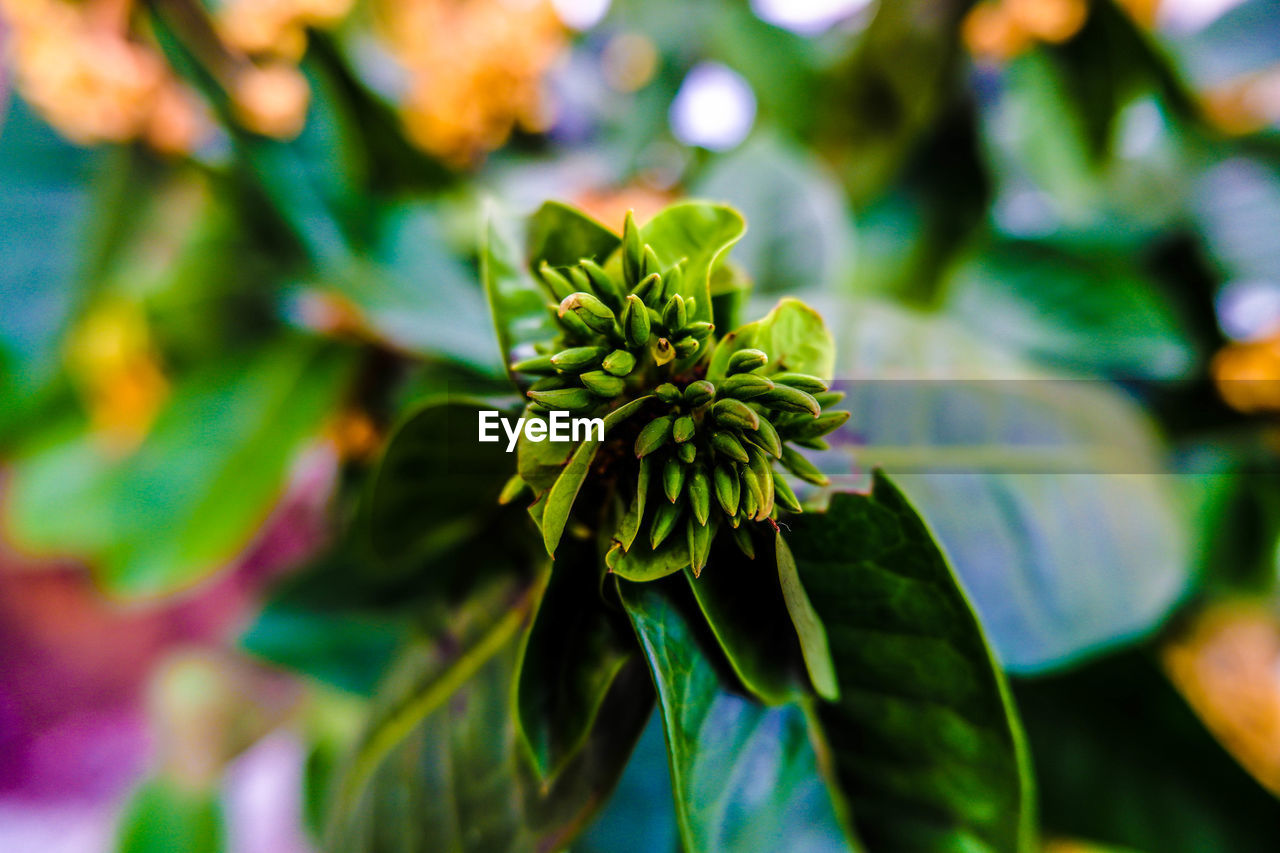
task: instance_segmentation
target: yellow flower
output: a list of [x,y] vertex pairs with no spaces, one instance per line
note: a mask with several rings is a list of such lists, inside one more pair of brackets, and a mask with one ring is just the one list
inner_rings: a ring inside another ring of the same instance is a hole
[[1211,365],[1211,371],[1221,396],[1230,406],[1244,413],[1273,412],[1280,411],[1280,331],[1270,338],[1258,341],[1229,344],[1217,353]]
[[126,453],[136,447],[146,435],[168,394],[169,388],[153,349],[147,324],[140,309],[130,302],[106,303],[92,311],[71,334],[67,364],[73,380],[80,390],[89,413],[91,427],[99,441],[111,452]]

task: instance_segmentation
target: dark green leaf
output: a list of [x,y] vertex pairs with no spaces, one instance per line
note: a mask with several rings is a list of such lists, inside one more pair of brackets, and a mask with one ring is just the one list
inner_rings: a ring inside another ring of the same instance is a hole
[[586,744],[549,789],[538,784],[520,751],[509,705],[520,629],[530,607],[528,591],[514,595],[509,587],[472,601],[458,612],[457,621],[438,642],[413,647],[389,679],[362,742],[344,774],[330,818],[328,851],[432,853],[443,850],[527,852],[565,848],[613,788],[652,708],[648,686],[634,677],[618,680],[620,689],[611,693]]
[[818,851],[845,849],[829,796],[822,783],[802,711],[797,705],[766,708],[729,691],[704,651],[715,648],[715,641],[697,633],[698,609],[678,585],[618,583],[624,603],[649,662],[665,726],[678,820],[685,850],[703,852],[776,850],[780,843],[793,850]]
[[590,466],[601,443],[598,439],[589,439],[580,444],[543,500],[545,505],[541,517],[541,529],[544,545],[549,556],[554,556],[578,493],[590,470]]
[[495,443],[477,441],[479,412],[490,407],[482,401],[440,398],[421,403],[393,432],[376,471],[368,498],[368,517],[371,539],[378,554],[387,561],[403,562],[406,558],[430,557],[472,537],[485,526],[510,471],[512,456],[505,452],[507,440],[500,427],[490,429],[500,437]]
[[759,554],[756,559],[748,559],[725,535],[715,544],[708,566],[696,580],[688,570],[686,576],[702,614],[730,665],[745,687],[767,704],[779,704],[798,699],[805,694],[802,654],[767,552]]
[[573,542],[561,548],[523,649],[517,679],[517,725],[541,778],[554,778],[585,741],[608,692],[623,667],[633,655],[634,643],[625,624],[619,624],[617,611],[601,601],[598,562],[593,543]]
[[793,518],[788,536],[802,583],[827,630],[841,695],[839,703],[818,702],[816,717],[833,757],[835,787],[859,838],[874,851],[965,849],[1028,851],[1033,841],[1034,808],[1028,759],[1012,702],[967,600],[918,515],[884,476],[877,473],[872,495],[835,494],[826,513],[806,513]]

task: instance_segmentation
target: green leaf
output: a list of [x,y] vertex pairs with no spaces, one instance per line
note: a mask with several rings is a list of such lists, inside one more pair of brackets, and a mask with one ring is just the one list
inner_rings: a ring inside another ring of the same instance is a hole
[[391,436],[373,478],[367,500],[367,523],[375,552],[390,565],[401,565],[438,556],[471,540],[487,529],[498,507],[497,498],[510,472],[511,455],[505,452],[506,438],[497,427],[498,442],[478,442],[478,412],[492,406],[475,400],[440,398],[428,399],[407,415]]
[[725,541],[716,542],[707,567],[696,580],[690,571],[684,572],[702,614],[734,672],[746,688],[767,704],[780,704],[799,699],[805,695],[802,653],[782,595],[767,555],[757,553],[757,559],[749,559],[726,537],[719,537]]
[[[1103,382],[1057,380],[987,340],[942,316],[909,313],[883,303],[857,303],[839,325],[839,375],[854,378],[897,376],[904,381],[855,381],[838,385],[848,396],[841,406],[853,414],[843,434],[858,437],[858,446],[849,448],[857,468],[883,467],[919,508],[967,589],[1003,666],[1023,673],[1059,666],[1153,630],[1187,588],[1192,548],[1176,479],[1164,475],[1166,451],[1150,418],[1125,394]],[[837,453],[819,456],[837,486],[860,486]]]
[[503,359],[487,330],[488,310],[484,293],[477,287],[474,272],[465,265],[445,239],[446,222],[437,207],[422,203],[397,205],[383,212],[377,224],[376,241],[368,253],[371,260],[358,259],[324,270],[321,280],[356,308],[366,326],[392,348],[406,353],[444,356],[491,378],[504,376]]
[[640,230],[642,241],[651,245],[664,269],[684,260],[681,296],[696,298],[696,311],[690,320],[707,321],[712,320],[710,280],[712,274],[733,246],[745,233],[746,225],[740,214],[728,206],[696,201],[688,201],[669,206],[646,223]]
[[510,370],[511,353],[520,345],[550,340],[556,336],[557,330],[548,309],[549,299],[543,289],[526,271],[517,224],[502,215],[491,205],[486,211],[479,247],[481,281],[487,298],[503,361],[513,382],[517,380]]
[[577,264],[580,260],[589,259],[602,263],[620,244],[620,236],[580,211],[557,201],[547,201],[535,212],[528,222],[526,252],[527,268],[537,270],[544,262],[553,267],[563,267]]
[[751,226],[734,249],[734,262],[742,265],[761,292],[772,293],[828,288],[839,284],[852,266],[854,243],[851,214],[837,182],[812,154],[770,132],[756,133],[740,147],[712,161],[707,171],[699,176],[690,191],[695,196],[722,200],[733,205]]
[[285,487],[290,469],[299,452],[320,434],[325,418],[337,408],[351,375],[350,352],[290,337],[249,358],[234,358],[183,380],[138,451],[120,460],[112,456],[85,432],[55,431],[16,464],[7,508],[9,529],[18,541],[34,551],[78,554],[92,561],[100,582],[114,596],[156,596],[187,586],[228,564],[250,543]]
[[601,600],[598,561],[593,543],[573,542],[571,547],[562,548],[522,650],[516,684],[518,729],[541,778],[554,778],[583,745],[607,694],[627,661],[633,657],[634,643],[625,624],[619,624],[616,610]]
[[827,630],[841,696],[839,703],[818,702],[815,715],[833,759],[833,781],[845,813],[870,851],[965,849],[1014,852],[1032,849],[1034,809],[1028,758],[1012,702],[969,604],[921,519],[887,478],[877,472],[871,495],[835,494],[826,513],[807,513],[794,517],[788,537],[802,584]]
[[1197,853],[1208,850],[1229,850],[1235,853],[1264,853],[1275,847],[1275,828],[1280,825],[1280,800],[1260,785],[1224,750],[1166,679],[1145,650],[1109,656],[1062,675],[1013,682],[1034,759],[1044,832],[1163,853]]
[[[13,384],[5,390],[6,409],[50,378],[56,366],[59,336],[77,302],[77,264],[81,262],[82,228],[91,209],[91,187],[95,171],[103,160],[102,153],[76,148],[58,137],[23,101],[15,97],[0,106],[3,132],[0,136],[0,234],[4,235],[0,282],[0,349],[13,363],[1,366]],[[7,410],[0,419],[7,421]]]
[[590,466],[601,443],[597,438],[584,441],[578,447],[544,499],[544,507],[541,519],[541,529],[544,545],[549,556],[554,557],[566,524],[579,491],[590,470]]
[[1009,241],[988,246],[961,266],[948,285],[947,309],[994,338],[1049,363],[1110,378],[1131,379],[1172,379],[1187,375],[1197,358],[1186,328],[1156,286],[1126,260],[1094,254],[1072,254],[1047,245]]
[[444,850],[535,852],[565,847],[608,796],[652,708],[645,682],[629,679],[622,690],[611,692],[585,745],[555,783],[545,788],[534,779],[518,743],[510,702],[520,627],[530,610],[530,593],[507,586],[468,602],[439,642],[412,646],[386,684],[367,730],[344,774],[330,816],[327,850],[356,853],[390,850],[427,853]]
[[760,349],[769,355],[769,363],[758,373],[795,372],[826,378],[833,376],[835,371],[835,346],[830,332],[820,314],[799,300],[789,297],[781,299],[765,317],[741,327],[723,338],[715,348],[708,371],[709,378],[724,377],[730,356],[739,350],[747,348]]
[[[549,556],[554,556],[578,493],[590,470],[590,465],[601,443],[600,439],[593,438],[582,441],[562,470],[544,499],[539,522],[545,547]],[[647,404],[653,398],[646,396],[625,403],[605,416],[603,429],[606,437],[614,426],[623,421]],[[541,442],[522,442],[538,444],[556,444],[548,440]]]
[[806,668],[812,683],[819,696],[831,702],[839,700],[839,689],[826,629],[816,612],[800,580],[793,555],[780,530],[775,533],[775,553],[778,576],[785,604],[800,644]]
[[686,594],[679,598],[680,586],[618,582],[623,602],[647,657],[657,691],[666,734],[679,827],[685,850],[705,852],[775,850],[784,838],[788,849],[811,851],[846,850],[829,796],[821,780],[802,711],[796,704],[767,709],[728,690],[703,650],[716,648],[714,640],[698,634],[696,608]]
[[177,780],[157,776],[146,781],[134,792],[125,806],[116,831],[116,853],[167,853],[178,850],[194,853],[221,853],[225,845],[224,817],[215,791],[190,790]]
[[647,534],[647,526],[641,525],[646,532],[638,537],[629,550],[619,555],[611,571],[620,577],[630,581],[640,582],[656,580],[678,572],[691,565],[687,540],[683,535],[669,535],[656,550],[651,547]]

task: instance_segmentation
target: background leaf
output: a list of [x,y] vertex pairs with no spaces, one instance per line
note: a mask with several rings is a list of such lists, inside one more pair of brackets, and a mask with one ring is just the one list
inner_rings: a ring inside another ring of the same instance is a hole
[[259,353],[210,369],[181,383],[139,450],[119,461],[90,436],[76,430],[50,436],[16,464],[7,521],[12,534],[29,547],[45,552],[81,554],[93,561],[101,584],[117,596],[155,596],[192,583],[227,564],[247,545],[283,491],[291,462],[305,445],[319,435],[326,417],[335,411],[351,374],[350,354],[343,350],[291,338]]

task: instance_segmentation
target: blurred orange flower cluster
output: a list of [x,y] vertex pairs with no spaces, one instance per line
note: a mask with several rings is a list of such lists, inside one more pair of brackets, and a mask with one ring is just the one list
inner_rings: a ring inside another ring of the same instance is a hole
[[77,3],[60,0],[0,0],[0,10],[10,27],[7,62],[13,67],[16,86],[27,100],[61,133],[79,145],[142,139],[161,152],[177,153],[191,150],[198,143],[207,125],[200,101],[190,89],[173,75],[156,48],[139,39],[133,29],[133,0],[87,0]]
[[309,102],[309,87],[297,65],[307,48],[307,28],[331,27],[344,19],[350,11],[353,0],[228,0],[217,10],[215,22],[218,34],[228,49],[253,60],[238,66],[228,86],[237,117],[247,128],[261,134],[281,138],[292,138],[302,131]]
[[1069,39],[1079,31],[1088,15],[1087,0],[984,0],[972,8],[964,20],[962,33],[965,43],[972,54],[987,61],[1000,62],[1006,61],[1026,51],[1036,42],[1060,43]]
[[535,132],[550,126],[550,109],[543,90],[543,77],[563,53],[567,40],[566,30],[547,0],[377,0],[374,10],[377,32],[409,77],[409,86],[401,105],[405,129],[412,140],[428,152],[456,166],[470,165],[504,143],[516,126]]
[[[191,88],[179,80],[149,36],[135,0],[0,0],[0,12],[12,28],[7,61],[14,69],[17,87],[25,98],[65,137],[84,145],[140,139],[163,153],[189,153],[205,138],[211,127],[207,107]],[[347,15],[353,0],[231,0],[216,10],[215,29],[232,61],[216,72],[229,93],[237,117],[249,130],[280,138],[293,137],[303,129],[309,100],[308,84],[296,66],[306,48],[306,28],[332,25]]]

